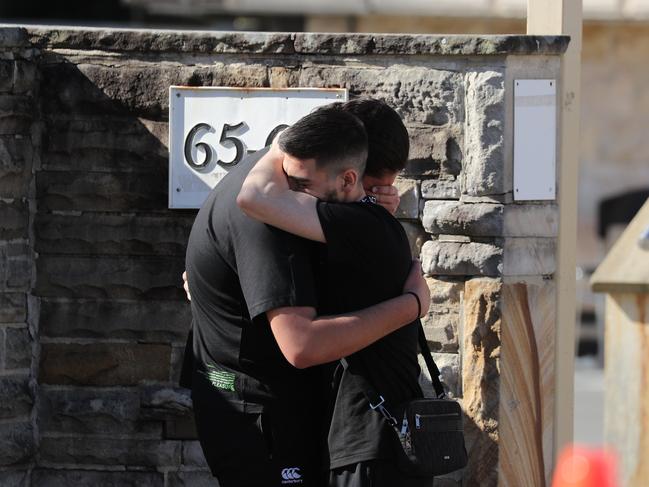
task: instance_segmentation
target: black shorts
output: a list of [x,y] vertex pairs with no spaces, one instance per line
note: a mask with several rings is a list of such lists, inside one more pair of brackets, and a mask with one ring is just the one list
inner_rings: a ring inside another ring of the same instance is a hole
[[379,459],[360,462],[331,470],[329,474],[329,487],[433,487],[433,478],[418,478],[406,476],[400,472],[394,464],[388,460],[383,460]]
[[307,411],[297,410],[291,405],[285,407],[263,408],[247,407],[245,413],[227,401],[219,390],[213,387],[199,372],[193,376],[192,395],[198,437],[207,462],[214,476],[218,479],[220,487],[320,487],[322,480],[320,464],[321,452],[319,438],[320,418],[310,418]]

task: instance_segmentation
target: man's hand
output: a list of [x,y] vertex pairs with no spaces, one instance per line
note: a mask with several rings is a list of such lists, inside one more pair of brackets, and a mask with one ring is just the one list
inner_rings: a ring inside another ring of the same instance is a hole
[[373,186],[368,194],[377,198],[377,203],[387,209],[390,213],[394,215],[400,203],[400,199],[397,188],[394,186]]
[[421,263],[418,259],[414,259],[409,275],[404,285],[403,292],[414,292],[419,298],[421,305],[421,312],[420,319],[427,314],[429,309],[431,300],[430,295],[430,290],[427,283],[422,274]]
[[183,283],[183,287],[186,293],[187,299],[191,301],[191,297],[188,284],[186,271],[184,271],[182,275]]

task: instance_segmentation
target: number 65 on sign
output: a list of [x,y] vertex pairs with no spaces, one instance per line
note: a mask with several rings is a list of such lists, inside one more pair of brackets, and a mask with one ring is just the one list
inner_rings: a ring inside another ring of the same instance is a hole
[[292,88],[281,89],[261,88],[193,87],[171,86],[169,92],[169,208],[183,209],[200,207],[210,192],[232,167],[236,166],[246,155],[261,149],[270,143],[277,133],[317,107],[334,102],[347,100],[347,89]]

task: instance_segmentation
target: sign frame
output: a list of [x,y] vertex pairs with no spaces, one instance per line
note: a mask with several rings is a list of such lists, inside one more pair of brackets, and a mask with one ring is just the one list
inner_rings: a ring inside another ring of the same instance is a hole
[[246,155],[264,147],[280,129],[293,123],[316,107],[338,101],[345,102],[348,98],[348,90],[343,88],[258,88],[169,86],[169,155],[168,208],[173,209],[197,209],[220,179]]

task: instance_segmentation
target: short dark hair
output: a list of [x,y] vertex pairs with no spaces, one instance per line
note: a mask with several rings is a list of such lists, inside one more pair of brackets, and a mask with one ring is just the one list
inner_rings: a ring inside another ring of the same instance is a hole
[[367,134],[363,123],[352,113],[343,109],[342,103],[333,103],[317,108],[281,133],[278,142],[281,149],[288,154],[299,159],[315,159],[317,168],[331,170],[341,170],[348,167],[355,167],[361,175],[364,173],[367,156],[368,144]]
[[381,100],[369,98],[357,98],[343,104],[343,109],[352,113],[362,121],[366,129],[368,140],[368,153],[365,174],[376,177],[382,177],[387,172],[394,173],[402,170],[408,161],[410,144],[408,132],[398,113],[385,102]]

